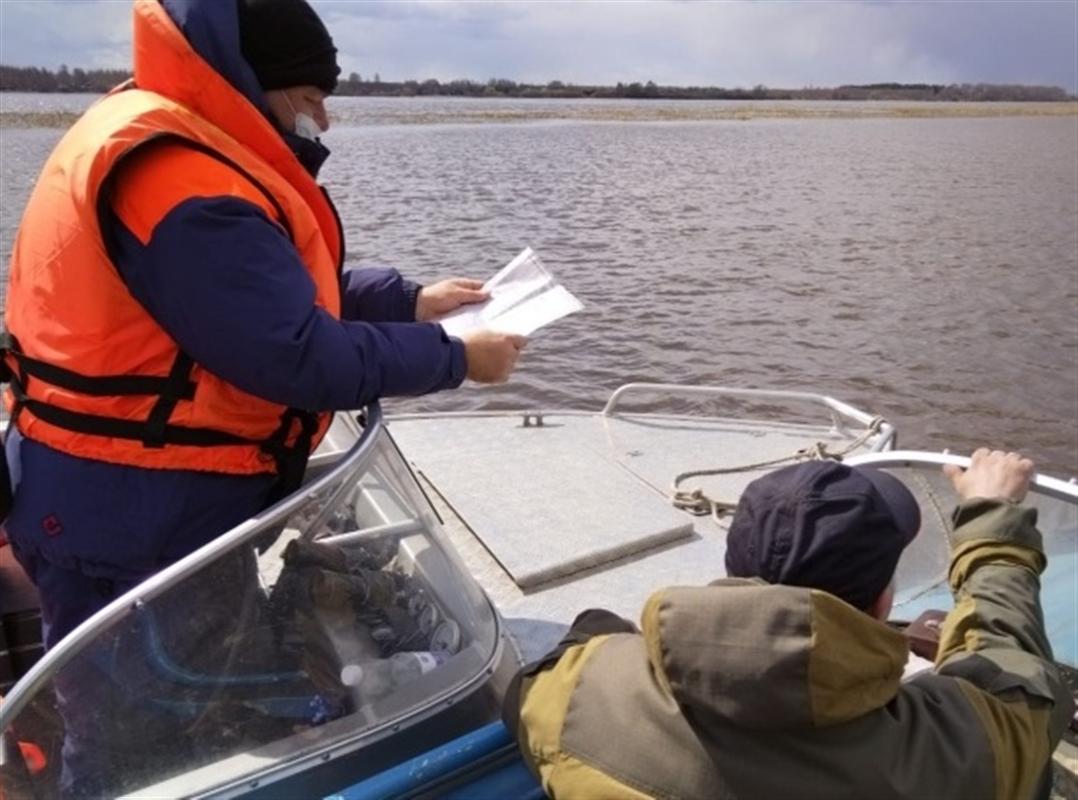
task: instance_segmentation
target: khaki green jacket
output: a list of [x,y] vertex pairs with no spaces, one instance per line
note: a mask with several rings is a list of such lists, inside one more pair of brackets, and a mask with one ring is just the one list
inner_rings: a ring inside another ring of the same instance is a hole
[[1039,576],[1045,565],[1034,509],[976,499],[956,510],[949,578],[957,604],[944,623],[935,671],[900,682],[908,652],[904,635],[825,592],[730,578],[699,588],[669,588],[653,594],[642,613],[642,632],[608,612],[585,612],[555,652],[522,672],[507,698],[506,723],[517,736],[525,759],[552,798],[1005,798],[1031,798],[1043,787],[1050,756],[1073,713],[1073,700],[1053,664],[1039,602]]

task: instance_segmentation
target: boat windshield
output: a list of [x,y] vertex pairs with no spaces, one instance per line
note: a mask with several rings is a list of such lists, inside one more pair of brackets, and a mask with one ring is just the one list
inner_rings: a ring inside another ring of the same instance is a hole
[[[920,533],[903,553],[896,572],[896,594],[892,619],[911,621],[927,610],[950,610],[954,604],[947,578],[949,559],[948,532],[951,528],[951,514],[958,500],[949,480],[942,474],[941,465],[948,462],[967,467],[969,460],[955,456],[907,451],[893,451],[849,459],[851,465],[873,464],[893,474],[909,487],[920,504],[922,521]],[[1041,578],[1041,601],[1048,635],[1056,661],[1072,668],[1078,667],[1078,607],[1074,603],[1076,577],[1078,573],[1078,485],[1038,475],[1024,503],[1038,510],[1037,528],[1041,531],[1048,564]]]
[[323,473],[298,493],[159,574],[90,619],[46,656],[22,681],[0,711],[5,741],[30,743],[41,751],[47,766],[36,774],[23,770],[29,796],[56,796],[76,785],[78,796],[182,796],[258,784],[263,777],[341,755],[421,717],[482,683],[496,655],[499,623],[485,596],[444,541],[440,523],[385,429],[376,406],[364,432],[345,417],[336,423],[312,471]]

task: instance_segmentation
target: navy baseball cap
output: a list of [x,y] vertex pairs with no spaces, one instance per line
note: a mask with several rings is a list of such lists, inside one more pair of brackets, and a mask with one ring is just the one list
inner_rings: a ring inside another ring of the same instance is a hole
[[810,587],[830,592],[859,609],[867,610],[889,584],[903,549],[914,539],[920,526],[920,508],[905,484],[886,472],[869,467],[851,467],[835,461],[813,461],[779,469],[751,482],[742,495],[727,536],[726,569],[730,577],[759,577],[770,583]]

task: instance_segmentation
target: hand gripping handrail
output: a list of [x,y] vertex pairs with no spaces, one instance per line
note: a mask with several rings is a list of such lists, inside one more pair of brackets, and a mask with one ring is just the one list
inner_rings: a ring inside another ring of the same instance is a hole
[[[942,452],[938,453],[908,450],[894,450],[881,453],[876,452],[850,457],[844,462],[851,466],[900,467],[922,464],[942,466],[948,464],[956,465],[964,469],[970,467],[971,458]],[[1044,495],[1078,505],[1078,483],[1036,473],[1031,480],[1031,486]]]

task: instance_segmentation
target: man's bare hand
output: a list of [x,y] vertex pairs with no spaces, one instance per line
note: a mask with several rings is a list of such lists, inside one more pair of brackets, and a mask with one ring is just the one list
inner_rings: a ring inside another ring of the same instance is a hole
[[461,278],[452,278],[421,288],[417,296],[415,312],[416,321],[423,322],[433,319],[456,309],[463,305],[483,302],[489,298],[489,293],[483,290],[481,281]]
[[975,497],[1019,502],[1025,497],[1034,473],[1034,465],[1031,460],[1013,452],[991,451],[986,448],[981,448],[972,454],[970,467],[964,470],[955,465],[945,465],[942,470],[951,480],[961,500],[965,501]]
[[521,351],[528,341],[525,337],[513,334],[501,333],[489,330],[480,330],[464,334],[461,338],[465,346],[467,365],[467,378],[475,382],[492,384],[503,383],[507,380],[515,365]]

